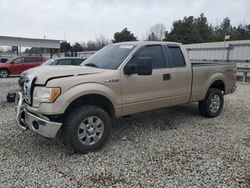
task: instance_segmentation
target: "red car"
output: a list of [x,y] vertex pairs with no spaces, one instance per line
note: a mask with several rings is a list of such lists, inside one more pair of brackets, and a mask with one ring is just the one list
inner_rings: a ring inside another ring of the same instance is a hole
[[0,63],[0,78],[6,78],[11,74],[19,74],[26,70],[27,70],[31,68],[39,66],[46,61],[46,58],[42,57],[32,56],[21,56],[17,57],[4,63]]

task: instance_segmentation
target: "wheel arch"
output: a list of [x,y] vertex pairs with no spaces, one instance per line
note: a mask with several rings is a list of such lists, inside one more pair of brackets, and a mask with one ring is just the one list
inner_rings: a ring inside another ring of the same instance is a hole
[[219,79],[217,80],[216,80],[211,83],[209,88],[207,89],[213,88],[218,89],[224,93],[225,91],[225,84],[223,80]]
[[85,94],[87,95],[83,95],[73,100],[67,107],[64,113],[66,115],[70,113],[73,110],[78,107],[85,105],[94,105],[99,107],[105,111],[107,112],[111,119],[115,119],[116,115],[114,106],[110,99],[103,95],[99,94]]
[[207,79],[206,87],[206,91],[207,91],[211,88],[219,89],[220,90],[224,93],[225,93],[226,86],[227,82],[226,84],[227,79],[225,75],[224,74],[220,72],[217,72],[213,74]]
[[0,71],[1,69],[4,70],[6,70],[10,75],[10,72],[8,68],[6,67],[0,67]]

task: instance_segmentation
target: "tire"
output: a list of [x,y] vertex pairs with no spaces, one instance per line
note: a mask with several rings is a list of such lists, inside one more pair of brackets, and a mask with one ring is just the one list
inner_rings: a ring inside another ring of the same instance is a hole
[[0,78],[8,78],[9,77],[9,73],[8,70],[4,69],[0,69]]
[[204,100],[199,102],[199,110],[202,116],[208,117],[210,118],[217,117],[221,112],[223,108],[224,102],[224,98],[222,93],[219,89],[211,88],[208,91]]
[[104,146],[108,139],[111,131],[111,120],[109,116],[105,111],[98,107],[90,105],[85,105],[87,106],[80,107],[72,111],[67,116],[63,124],[62,131],[63,140],[66,146],[70,147],[72,149],[77,152],[83,153],[87,153],[99,150]]

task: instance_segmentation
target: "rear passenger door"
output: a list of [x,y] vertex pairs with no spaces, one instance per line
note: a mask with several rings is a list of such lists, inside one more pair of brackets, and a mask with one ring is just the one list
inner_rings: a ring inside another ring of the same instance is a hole
[[127,64],[134,63],[138,57],[143,57],[151,59],[153,68],[152,75],[143,76],[135,74],[131,75],[126,75],[122,72],[122,79],[121,77],[122,85],[122,110],[124,115],[145,111],[164,107],[169,105],[170,87],[170,80],[168,77],[168,66],[165,60],[162,45],[148,45],[141,48],[133,57]]
[[192,72],[191,63],[187,64],[183,55],[181,47],[177,45],[164,45],[164,52],[165,56],[169,61],[170,63],[169,72],[171,79],[171,83],[170,94],[171,98],[170,100],[171,106],[181,104],[188,103],[189,101],[191,91],[192,77]]

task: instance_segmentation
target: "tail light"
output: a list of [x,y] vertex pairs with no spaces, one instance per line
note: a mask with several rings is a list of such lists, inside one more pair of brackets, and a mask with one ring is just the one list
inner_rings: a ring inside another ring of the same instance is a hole
[[237,67],[233,68],[233,74],[235,80],[237,77],[237,68],[235,68]]

